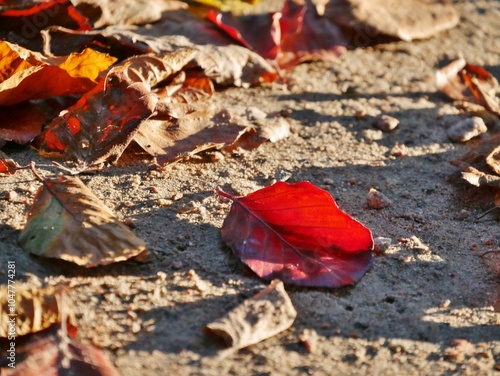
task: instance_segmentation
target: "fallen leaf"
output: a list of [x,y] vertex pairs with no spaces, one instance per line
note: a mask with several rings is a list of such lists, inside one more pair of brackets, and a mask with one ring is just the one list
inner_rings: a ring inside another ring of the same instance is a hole
[[436,80],[439,91],[440,90],[453,100],[463,101],[473,103],[481,106],[495,115],[500,116],[500,99],[495,95],[500,91],[500,87],[497,80],[483,68],[475,65],[469,64],[462,58],[456,60],[444,67],[436,71]]
[[344,50],[343,46],[346,42],[340,29],[328,19],[318,15],[310,0],[303,1],[299,0],[287,0],[282,11],[261,15],[236,16],[230,13],[218,13],[214,11],[209,11],[206,17],[237,41],[268,59],[275,60],[280,67],[287,68],[308,60],[331,60],[339,56]]
[[27,213],[27,222],[19,237],[19,243],[22,248],[38,256],[63,259],[87,267],[92,267],[126,260],[132,257],[146,254],[146,247],[144,242],[133,234],[130,229],[119,221],[100,199],[95,196],[77,177],[61,175],[55,178],[48,178],[43,180],[43,185],[36,194],[33,204]]
[[20,167],[16,162],[9,158],[6,154],[1,151],[0,152],[0,174],[6,174],[10,175],[15,173]]
[[321,2],[323,15],[352,33],[351,42],[355,47],[365,47],[382,35],[398,38],[407,41],[418,39],[427,39],[438,33],[456,26],[459,21],[459,16],[450,1],[444,0],[407,0],[403,2],[396,0],[330,0]]
[[214,113],[213,109],[207,108],[187,113],[177,119],[173,118],[169,121],[161,120],[149,120],[143,123],[134,139],[145,151],[156,157],[158,164],[162,165],[192,156],[205,150],[214,149],[219,149],[233,145],[245,133],[250,131],[250,127],[233,122],[229,113],[224,110]]
[[145,24],[156,22],[160,20],[163,12],[167,12],[182,9],[186,9],[187,5],[183,1],[169,0],[159,0],[152,2],[148,0],[122,0],[119,2],[112,0],[72,0],[72,2],[80,12],[90,20],[95,28],[101,28],[108,25]]
[[231,209],[222,226],[222,239],[259,277],[266,279],[278,278],[287,283],[306,286],[337,287],[354,283],[370,268],[373,262],[372,252],[373,242],[370,230],[344,212],[340,210],[329,193],[316,187],[308,182],[290,184],[278,182],[273,185],[259,190],[244,197],[237,198],[219,189],[219,195],[231,199],[233,203]]
[[[6,338],[10,335],[19,336],[23,336],[27,334],[39,332],[46,329],[52,325],[62,321],[63,316],[71,323],[75,323],[75,319],[71,309],[72,304],[67,291],[64,287],[50,286],[43,288],[30,288],[29,286],[21,284],[0,287],[0,322],[4,323],[0,327],[0,337]],[[10,331],[11,327],[8,325],[9,319],[15,317],[15,332]]]
[[45,1],[35,1],[24,4],[18,1],[15,7],[10,7],[0,10],[0,39],[21,45],[34,51],[41,51],[42,41],[40,31],[52,25],[57,25],[76,30],[91,30],[92,28],[85,17],[79,13],[69,0],[47,0]]
[[273,280],[270,285],[251,298],[247,299],[220,319],[207,325],[204,329],[205,334],[214,335],[222,338],[227,346],[233,351],[255,344],[280,333],[288,329],[293,323],[297,315],[297,313],[284,287],[283,282],[277,280]]
[[104,353],[99,349],[87,344],[84,344],[68,335],[67,331],[61,324],[55,325],[43,332],[31,336],[25,344],[16,345],[16,359],[15,368],[9,368],[3,369],[6,376],[25,376],[58,375],[115,376],[121,375]]
[[47,126],[42,134],[37,140],[35,145],[43,156],[63,158],[77,162],[79,172],[113,158],[117,160],[121,155],[136,133],[141,122],[154,112],[159,97],[151,92],[151,88],[160,82],[177,73],[194,57],[194,50],[180,50],[175,52],[157,57],[146,55],[130,58],[117,67],[112,68],[106,77],[102,79],[98,86],[84,96],[73,106]]
[[110,56],[88,49],[80,53],[75,53],[62,58],[48,58],[39,53],[28,50],[4,41],[0,41],[0,106],[6,106],[16,104],[27,100],[79,93],[84,93],[93,88],[96,84],[99,73],[106,70],[116,59]]
[[36,105],[28,102],[24,102],[16,105],[8,106],[0,106],[0,147],[8,141],[13,141],[19,144],[26,144],[32,140],[42,132],[42,126],[46,120],[46,117],[42,110]]

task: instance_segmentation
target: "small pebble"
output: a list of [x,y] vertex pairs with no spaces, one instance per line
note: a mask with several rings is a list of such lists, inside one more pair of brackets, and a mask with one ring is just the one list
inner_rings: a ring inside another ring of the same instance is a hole
[[158,199],[157,204],[159,206],[170,206],[174,203],[173,202],[172,200],[164,199]]
[[173,195],[171,199],[174,201],[177,201],[183,198],[183,194],[180,192],[178,192],[174,195]]
[[367,205],[371,208],[378,209],[382,209],[387,207],[392,204],[391,200],[381,193],[375,189],[371,188],[368,194]]
[[17,192],[13,191],[8,191],[4,193],[8,201],[13,202],[17,200],[19,195],[18,194]]
[[466,209],[462,209],[458,216],[457,215],[457,219],[461,220],[465,220],[469,217],[469,213]]
[[400,125],[400,121],[397,119],[388,115],[381,115],[376,118],[375,122],[375,126],[379,129],[384,132],[388,132],[392,131],[398,127]]
[[210,157],[211,158],[211,162],[219,162],[224,160],[225,159],[224,155],[220,152],[219,151],[215,151]]
[[451,303],[451,300],[447,299],[445,300],[440,304],[440,308],[441,308],[445,309],[450,307]]
[[383,254],[387,251],[390,246],[392,242],[390,238],[380,237],[376,237],[374,240],[374,252],[377,254]]
[[375,141],[383,139],[383,132],[380,130],[370,129],[366,129],[362,131],[362,135],[366,140],[371,141]]
[[324,180],[323,178],[323,183],[324,185],[328,185],[332,186],[336,184],[334,182],[333,180],[329,178],[325,178]]
[[299,336],[299,341],[303,344],[306,349],[308,353],[312,353],[316,350],[317,346],[317,341],[318,337],[316,331],[315,331],[311,329],[304,329],[300,335]]
[[486,133],[488,129],[485,124],[482,118],[478,117],[472,117],[470,118],[464,119],[458,122],[450,128],[448,129],[447,134],[450,140],[457,142],[465,142],[484,133]]

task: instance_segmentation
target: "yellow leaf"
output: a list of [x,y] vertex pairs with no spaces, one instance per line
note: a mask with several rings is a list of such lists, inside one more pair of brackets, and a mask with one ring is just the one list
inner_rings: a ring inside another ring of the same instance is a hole
[[99,73],[107,69],[110,65],[114,63],[117,59],[113,57],[88,48],[82,52],[69,55],[63,63],[59,65],[59,68],[63,69],[68,72],[71,77],[85,77],[90,79],[95,82],[98,77]]
[[13,105],[27,100],[44,98],[54,96],[85,93],[94,87],[99,73],[106,70],[116,59],[108,55],[88,49],[80,53],[75,53],[65,57],[48,58],[41,54],[1,40],[0,45],[0,106]]

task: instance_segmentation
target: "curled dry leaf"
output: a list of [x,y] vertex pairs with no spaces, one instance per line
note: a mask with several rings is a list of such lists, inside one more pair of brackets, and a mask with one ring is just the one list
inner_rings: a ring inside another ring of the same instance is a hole
[[293,323],[297,315],[297,313],[289,297],[284,288],[283,282],[277,280],[273,280],[270,285],[229,312],[225,316],[218,320],[209,324],[204,329],[204,333],[218,336],[223,339],[227,347],[234,351],[262,341],[288,329]]
[[6,376],[30,376],[53,375],[74,375],[97,376],[117,376],[121,375],[104,353],[99,349],[87,344],[84,344],[68,335],[63,325],[53,325],[52,327],[43,332],[30,336],[29,340],[24,344],[16,346],[16,352],[17,360],[15,364],[15,368],[8,368],[4,371]]
[[82,52],[59,58],[47,58],[39,53],[31,51],[5,41],[0,41],[0,105],[5,106],[22,102],[26,100],[87,92],[95,86],[99,75],[102,71],[107,70],[110,65],[115,62],[116,58],[87,48]]
[[107,0],[71,0],[77,9],[92,22],[95,28],[100,28],[107,25],[142,24],[152,23],[161,19],[162,13],[175,10],[186,9],[187,5],[183,1],[169,0],[159,0],[152,2],[148,0],[123,0],[119,2]]
[[0,174],[6,174],[10,175],[15,173],[20,167],[16,162],[9,158],[6,154],[1,151],[0,152]]
[[473,103],[481,106],[492,113],[500,117],[500,100],[496,95],[500,88],[497,80],[491,74],[481,67],[467,63],[463,58],[459,58],[436,72],[436,80],[438,88],[451,99]]
[[219,189],[219,195],[233,200],[230,212],[224,221],[221,232],[224,242],[260,277],[266,279],[278,278],[289,284],[309,286],[337,287],[354,283],[370,268],[373,262],[372,250],[373,242],[370,230],[344,212],[340,210],[329,193],[316,187],[307,181],[291,184],[278,182],[273,185],[259,190],[244,197],[237,198]]
[[322,5],[322,11],[325,17],[330,19],[339,25],[349,30],[353,35],[352,43],[358,48],[370,44],[372,40],[382,35],[398,38],[407,41],[418,39],[427,39],[440,32],[455,27],[459,21],[459,16],[449,0],[407,0],[403,2],[398,0],[331,0]]
[[157,95],[151,92],[151,88],[168,77],[179,72],[194,56],[194,50],[180,50],[160,57],[146,55],[130,58],[117,67],[112,68],[106,77],[102,79],[98,86],[84,96],[74,105],[49,124],[35,144],[43,156],[64,158],[78,162],[78,170],[84,170],[112,158],[116,161],[121,155],[136,133],[141,122],[154,112],[158,99]]
[[146,254],[146,247],[144,242],[133,234],[129,228],[120,222],[106,206],[77,177],[61,175],[55,178],[48,178],[43,181],[43,185],[36,194],[33,205],[28,212],[28,222],[20,234],[19,243],[23,249],[39,256],[63,259],[87,267],[103,265],[125,260],[135,256]]
[[[71,323],[75,323],[73,312],[71,310],[71,302],[67,290],[61,286],[49,286],[45,288],[30,288],[21,284],[16,284],[12,290],[12,285],[0,287],[0,303],[1,307],[0,316],[0,337],[6,338],[10,335],[21,336],[42,331],[57,323],[61,323],[63,317]],[[15,317],[15,333],[10,332],[9,319]],[[11,291],[15,291],[15,294],[11,295]],[[14,300],[9,302],[9,298]]]

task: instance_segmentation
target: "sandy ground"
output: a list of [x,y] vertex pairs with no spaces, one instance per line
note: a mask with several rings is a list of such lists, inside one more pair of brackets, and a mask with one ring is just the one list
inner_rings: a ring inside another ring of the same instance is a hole
[[[475,219],[492,206],[491,191],[474,188],[461,180],[449,160],[466,152],[469,146],[450,142],[445,130],[467,115],[435,90],[434,69],[460,54],[473,64],[484,65],[500,80],[500,1],[455,1],[462,20],[457,27],[428,41],[395,43],[350,51],[333,63],[304,64],[290,71],[287,82],[249,89],[228,89],[215,97],[226,106],[245,105],[286,116],[294,131],[291,138],[247,152],[212,156],[217,162],[182,162],[157,173],[144,167],[110,168],[94,176],[82,176],[82,180],[122,218],[134,221],[136,235],[146,240],[152,257],[146,265],[133,261],[87,270],[62,262],[29,256],[15,243],[25,222],[25,200],[31,200],[39,184],[27,170],[0,179],[0,192],[17,192],[16,199],[3,194],[0,203],[0,276],[5,284],[7,260],[16,260],[17,280],[53,284],[66,281],[71,285],[81,340],[103,348],[123,375],[421,375],[486,375],[500,373],[494,369],[500,362],[500,318],[494,310],[499,287],[498,276],[486,267],[479,253],[500,247],[498,214]],[[373,267],[355,286],[337,289],[323,289],[286,287],[299,314],[295,324],[286,332],[217,361],[215,357],[221,346],[200,332],[204,325],[220,316],[265,285],[222,244],[219,230],[230,205],[218,201],[213,189],[218,185],[243,195],[270,184],[276,175],[289,177],[288,182],[307,180],[329,191],[341,208],[370,228],[375,236],[389,237],[393,242],[386,254],[377,256]],[[32,151],[11,146],[5,151],[21,164],[36,160],[43,174],[55,170]],[[392,205],[380,211],[366,207],[367,193],[373,186],[392,200]],[[382,133],[373,126],[374,117],[384,112],[402,122],[394,132]],[[306,331],[315,341],[314,351],[308,352],[298,337]],[[158,200],[177,196],[170,206],[158,206]],[[489,132],[498,130],[499,122]],[[365,111],[363,118],[354,116]]]

